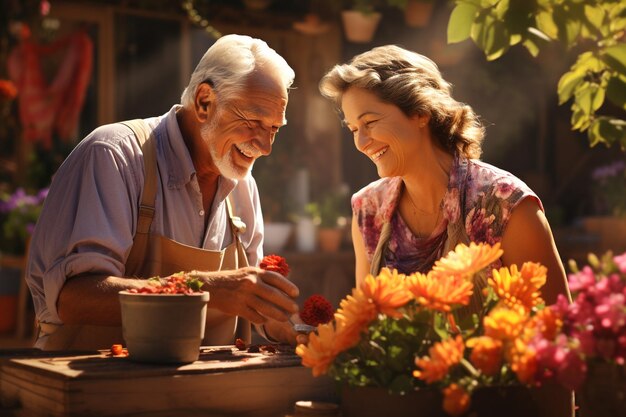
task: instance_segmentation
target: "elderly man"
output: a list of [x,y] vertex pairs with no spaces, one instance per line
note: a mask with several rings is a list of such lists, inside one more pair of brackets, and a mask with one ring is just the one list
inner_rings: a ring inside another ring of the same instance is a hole
[[232,344],[236,337],[250,338],[250,320],[269,339],[295,343],[296,334],[286,320],[299,309],[294,299],[298,294],[297,287],[277,273],[264,271],[256,267],[262,256],[263,224],[256,183],[250,174],[254,161],[261,156],[269,155],[277,132],[286,122],[287,91],[293,81],[294,73],[285,60],[261,40],[239,35],[221,37],[203,56],[182,95],[182,105],[176,105],[163,116],[108,125],[99,127],[78,144],[56,174],[32,239],[27,276],[40,328],[36,346],[43,349],[104,348],[121,341],[119,290],[145,286],[145,278],[157,275],[164,276],[180,271],[192,271],[204,281],[203,289],[210,292],[205,344]]

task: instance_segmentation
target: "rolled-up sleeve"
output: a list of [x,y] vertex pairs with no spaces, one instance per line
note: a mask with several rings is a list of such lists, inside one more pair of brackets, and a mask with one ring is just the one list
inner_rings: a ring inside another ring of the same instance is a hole
[[[27,278],[32,294],[39,321],[54,323],[60,323],[56,306],[59,294],[67,278],[83,274],[96,274],[123,276],[125,262],[132,245],[137,213],[136,207],[140,191],[140,182],[143,173],[134,172],[129,159],[138,158],[137,151],[129,143],[121,147],[122,140],[103,143],[88,137],[68,157],[55,176],[33,235],[30,249]],[[120,134],[113,130],[109,135]]]

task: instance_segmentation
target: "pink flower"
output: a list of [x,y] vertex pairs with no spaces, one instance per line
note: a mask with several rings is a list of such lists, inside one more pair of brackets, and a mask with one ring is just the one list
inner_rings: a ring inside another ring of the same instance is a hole
[[571,350],[564,350],[559,352],[558,357],[558,361],[560,364],[558,368],[557,379],[562,385],[571,390],[575,390],[581,386],[586,376],[587,368],[587,364],[581,357],[579,354]]
[[570,290],[574,292],[583,291],[595,285],[596,281],[595,275],[593,270],[589,266],[585,266],[580,272],[573,274],[568,275],[569,286]]
[[626,274],[626,252],[622,254],[614,257],[613,256],[613,260],[616,264],[619,270],[622,274]]
[[504,183],[499,183],[495,185],[494,195],[499,198],[505,200],[509,198],[515,189],[513,183],[503,182]]
[[597,305],[595,308],[595,313],[600,323],[602,328],[609,329],[617,333],[626,323],[626,307],[624,297],[624,295],[620,293],[612,293],[603,299],[601,304]]

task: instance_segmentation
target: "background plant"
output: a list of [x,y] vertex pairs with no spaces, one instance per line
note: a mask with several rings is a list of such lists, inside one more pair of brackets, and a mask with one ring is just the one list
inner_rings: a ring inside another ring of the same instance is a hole
[[526,1],[504,0],[456,0],[448,25],[448,43],[455,43],[471,38],[476,45],[483,50],[488,60],[496,60],[515,45],[522,45],[535,57],[550,43],[557,41],[569,49],[580,51],[575,63],[561,76],[557,89],[560,105],[572,100],[571,108],[572,112],[571,123],[573,130],[586,131],[591,147],[603,142],[607,146],[617,144],[626,151],[626,119],[623,112],[626,108],[626,3],[621,0],[538,0]]
[[7,253],[18,255],[25,253],[28,239],[29,240],[41,211],[41,210],[49,189],[45,188],[33,195],[29,194],[22,188],[19,188],[12,194],[5,193],[0,195],[0,225],[2,226],[3,238],[0,242],[0,251]]
[[626,216],[626,162],[623,160],[619,160],[599,167],[592,172],[593,186],[593,191],[595,199],[596,212],[616,216]]

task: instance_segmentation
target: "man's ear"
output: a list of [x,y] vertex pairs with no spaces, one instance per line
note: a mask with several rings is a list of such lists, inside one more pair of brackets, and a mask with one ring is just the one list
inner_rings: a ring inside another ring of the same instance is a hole
[[202,122],[206,122],[212,115],[215,109],[216,97],[214,89],[207,83],[202,83],[197,87],[194,104],[194,108],[198,121]]

